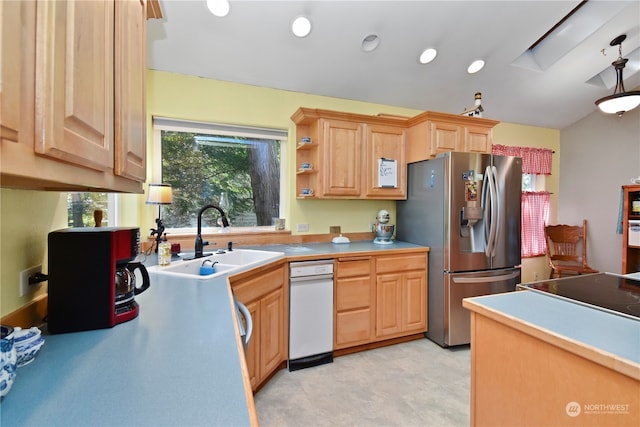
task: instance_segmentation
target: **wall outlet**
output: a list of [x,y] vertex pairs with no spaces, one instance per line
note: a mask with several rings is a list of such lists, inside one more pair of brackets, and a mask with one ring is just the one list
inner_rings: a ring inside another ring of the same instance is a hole
[[19,277],[19,296],[21,297],[40,288],[42,284],[41,282],[29,286],[29,277],[42,272],[42,265],[40,264],[25,270],[21,271]]
[[308,232],[309,230],[309,224],[297,224],[297,232]]

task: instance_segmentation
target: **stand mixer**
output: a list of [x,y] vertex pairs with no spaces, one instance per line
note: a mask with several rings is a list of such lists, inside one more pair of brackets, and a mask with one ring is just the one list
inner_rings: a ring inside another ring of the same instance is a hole
[[390,218],[390,213],[386,210],[383,209],[378,212],[376,217],[377,221],[374,226],[374,231],[376,236],[372,243],[377,244],[391,244],[394,242],[390,239],[393,237],[395,229],[395,225],[389,224]]

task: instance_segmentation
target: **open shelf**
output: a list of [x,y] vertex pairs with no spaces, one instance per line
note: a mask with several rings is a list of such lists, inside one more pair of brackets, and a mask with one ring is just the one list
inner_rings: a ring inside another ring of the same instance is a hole
[[630,231],[630,221],[640,221],[640,216],[636,213],[632,212],[633,201],[640,195],[640,185],[623,185],[623,211],[622,226],[623,228],[622,274],[626,274],[640,271],[640,245],[637,245],[638,242],[636,237],[637,231]]

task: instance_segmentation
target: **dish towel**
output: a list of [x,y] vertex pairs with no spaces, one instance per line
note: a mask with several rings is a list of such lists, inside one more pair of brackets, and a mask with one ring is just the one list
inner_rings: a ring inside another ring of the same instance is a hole
[[624,199],[624,190],[622,189],[621,188],[620,195],[619,210],[617,223],[616,234],[623,234],[623,221]]

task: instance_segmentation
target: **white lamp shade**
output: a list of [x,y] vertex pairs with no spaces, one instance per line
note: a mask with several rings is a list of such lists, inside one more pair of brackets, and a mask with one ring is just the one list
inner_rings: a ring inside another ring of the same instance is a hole
[[172,189],[171,185],[167,184],[149,184],[148,193],[147,204],[172,204]]
[[623,113],[633,109],[640,105],[640,91],[635,91],[633,92],[626,92],[613,95],[603,98],[597,104],[601,111],[610,114]]

